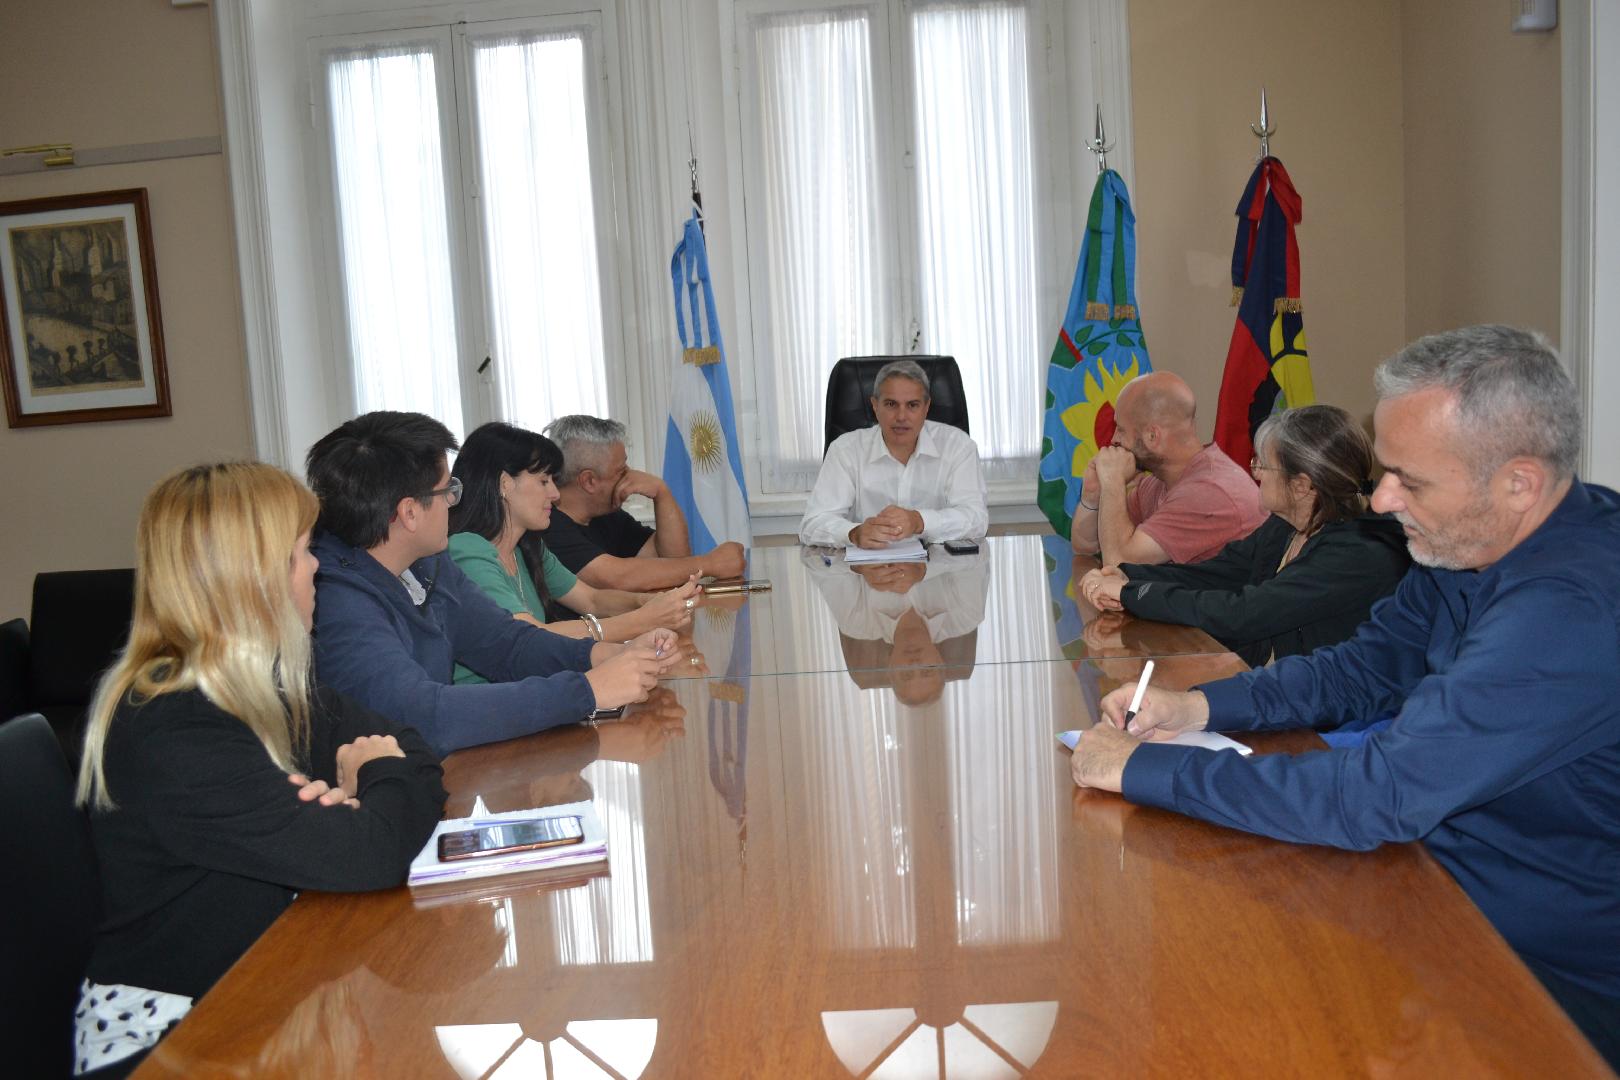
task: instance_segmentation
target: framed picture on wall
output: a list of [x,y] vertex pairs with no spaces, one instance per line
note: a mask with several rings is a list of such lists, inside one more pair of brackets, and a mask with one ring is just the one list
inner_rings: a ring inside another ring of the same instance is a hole
[[8,423],[14,428],[171,415],[160,312],[146,188],[0,202],[0,364]]

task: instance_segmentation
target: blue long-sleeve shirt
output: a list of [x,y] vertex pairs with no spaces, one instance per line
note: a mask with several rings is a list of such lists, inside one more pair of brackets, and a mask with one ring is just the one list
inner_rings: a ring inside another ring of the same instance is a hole
[[[441,755],[465,747],[497,741],[584,719],[595,707],[595,696],[582,672],[589,669],[592,641],[562,637],[513,619],[470,581],[445,552],[417,561],[409,569],[428,594],[419,608],[402,582],[367,553],[324,533],[310,547],[320,562],[314,632],[315,661],[321,681],[396,722],[414,727]],[[484,685],[454,685],[451,676],[458,661],[491,681]]]
[[1245,756],[1145,743],[1128,760],[1121,787],[1126,798],[1263,835],[1357,850],[1421,838],[1513,947],[1593,991],[1620,998],[1620,495],[1576,481],[1549,519],[1496,563],[1478,572],[1414,568],[1349,642],[1201,687],[1209,701],[1211,731],[1336,725],[1398,711],[1392,724],[1356,747],[1298,755]]

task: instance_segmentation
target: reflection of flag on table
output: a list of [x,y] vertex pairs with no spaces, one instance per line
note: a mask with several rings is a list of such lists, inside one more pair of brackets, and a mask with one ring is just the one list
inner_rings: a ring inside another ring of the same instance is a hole
[[1075,590],[1077,583],[1073,577],[1075,556],[1066,537],[1043,536],[1043,560],[1045,564],[1055,632],[1061,653],[1070,660],[1081,690],[1082,700],[1089,715],[1094,718],[1098,716],[1101,696],[1100,674],[1095,666],[1086,660],[1087,646],[1083,638],[1085,619],[1080,610]]
[[[693,634],[709,663],[711,673],[724,678],[711,678],[706,684],[709,700],[707,708],[708,768],[711,784],[724,801],[729,815],[737,824],[739,847],[746,846],[746,785],[749,676],[751,672],[751,604],[745,601],[734,614],[724,607],[706,605],[698,609]],[[730,636],[721,665],[721,639]]]
[[1066,313],[1047,370],[1047,390],[1037,502],[1057,532],[1068,537],[1086,466],[1099,448],[1110,444],[1114,434],[1114,404],[1122,387],[1134,377],[1152,370],[1145,347],[1134,292],[1135,223],[1124,181],[1109,169],[1098,178],[1091,198],[1087,228]]
[[[730,386],[699,218],[695,212],[688,221],[671,263],[676,321],[684,356],[672,378],[670,412],[666,435],[663,479],[686,516],[692,549],[704,552],[727,540],[750,546],[751,536],[745,482]],[[687,312],[692,328],[688,336]]]
[[1301,219],[1302,203],[1280,161],[1267,156],[1255,167],[1237,207],[1238,222],[1232,260],[1233,302],[1239,308],[1221,385],[1214,433],[1216,442],[1232,460],[1246,464],[1253,456],[1253,433],[1272,412],[1313,403],[1314,395],[1302,319],[1299,260],[1295,227]]

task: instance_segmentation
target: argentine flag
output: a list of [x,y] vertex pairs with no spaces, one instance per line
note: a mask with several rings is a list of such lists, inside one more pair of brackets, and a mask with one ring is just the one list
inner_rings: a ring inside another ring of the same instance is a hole
[[676,322],[683,353],[672,379],[670,412],[666,435],[663,479],[685,514],[693,551],[705,551],[729,540],[750,547],[751,535],[744,477],[731,393],[700,222],[696,212],[688,221],[671,263]]

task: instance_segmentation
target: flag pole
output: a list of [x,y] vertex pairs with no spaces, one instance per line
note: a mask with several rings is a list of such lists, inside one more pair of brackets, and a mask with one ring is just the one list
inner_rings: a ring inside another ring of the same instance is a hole
[[1266,88],[1262,85],[1260,92],[1260,108],[1258,125],[1250,124],[1250,130],[1260,141],[1260,161],[1270,156],[1269,138],[1276,133],[1276,128],[1270,124]]
[[1100,103],[1095,106],[1095,138],[1091,140],[1083,140],[1083,144],[1086,148],[1097,156],[1097,167],[1099,175],[1107,171],[1107,153],[1114,149],[1116,144],[1107,140]]

